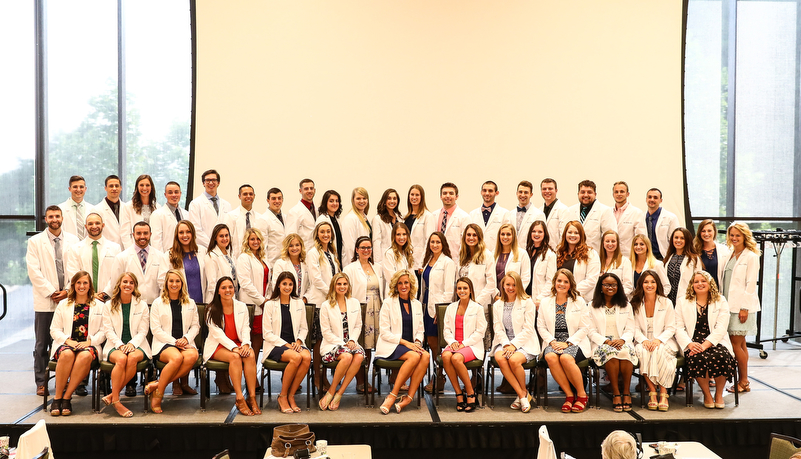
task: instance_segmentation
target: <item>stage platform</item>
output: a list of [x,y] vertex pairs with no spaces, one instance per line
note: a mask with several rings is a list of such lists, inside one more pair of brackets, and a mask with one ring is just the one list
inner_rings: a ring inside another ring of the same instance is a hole
[[[767,457],[767,443],[771,431],[801,438],[801,348],[794,343],[782,344],[764,361],[751,349],[750,372],[752,392],[741,394],[739,407],[735,407],[733,394],[726,394],[726,409],[706,410],[696,387],[694,407],[686,407],[684,393],[671,398],[669,412],[653,412],[639,407],[639,395],[633,394],[634,410],[628,413],[613,413],[610,398],[602,394],[600,406],[579,414],[562,414],[560,408],[563,398],[554,382],[549,385],[550,405],[533,409],[526,414],[508,408],[513,397],[496,394],[494,408],[487,407],[472,413],[457,413],[452,389],[448,384],[437,408],[431,396],[426,396],[420,409],[413,405],[401,414],[382,415],[377,408],[365,408],[363,397],[351,390],[344,396],[339,412],[321,411],[315,406],[294,416],[279,413],[276,401],[265,398],[264,415],[251,417],[240,416],[233,407],[234,395],[212,395],[205,412],[201,412],[197,396],[165,396],[162,415],[143,412],[143,399],[122,397],[123,403],[135,413],[133,418],[123,419],[110,407],[104,407],[99,414],[91,412],[91,397],[73,397],[74,414],[69,417],[52,417],[41,410],[42,398],[35,395],[32,370],[32,340],[23,340],[0,349],[0,435],[11,435],[13,446],[18,436],[42,418],[46,420],[54,450],[59,458],[208,458],[226,448],[232,450],[232,458],[260,458],[270,442],[273,426],[286,423],[308,423],[319,439],[327,439],[330,444],[370,444],[374,458],[413,458],[483,457],[526,458],[535,457],[538,444],[537,428],[547,425],[558,452],[564,451],[579,459],[600,457],[600,443],[611,430],[620,429],[642,433],[645,440],[700,441],[725,459]],[[273,380],[274,395],[279,390],[277,378]],[[305,409],[305,394],[297,400]],[[376,397],[379,405],[384,397]]]

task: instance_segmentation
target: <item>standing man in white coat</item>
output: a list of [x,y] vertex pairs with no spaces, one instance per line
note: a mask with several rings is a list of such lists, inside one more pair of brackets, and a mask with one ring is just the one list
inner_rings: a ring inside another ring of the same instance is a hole
[[256,219],[260,217],[258,213],[254,211],[252,207],[255,199],[255,192],[253,187],[248,184],[244,184],[239,187],[238,197],[240,201],[240,206],[226,214],[224,218],[224,223],[229,227],[232,249],[232,254],[234,261],[242,252],[244,233],[254,226]]
[[569,208],[568,213],[568,220],[561,224],[563,230],[568,221],[577,220],[582,224],[586,235],[587,244],[600,254],[602,234],[609,230],[618,231],[617,224],[613,212],[611,208],[597,201],[596,184],[590,180],[584,180],[578,184],[578,195],[579,203]]
[[139,290],[144,301],[150,304],[160,295],[163,286],[166,273],[169,268],[169,262],[165,254],[150,245],[150,227],[148,223],[142,221],[136,223],[133,228],[134,245],[120,253],[115,259],[113,273],[111,277],[112,281],[107,284],[104,290],[110,297],[117,279],[125,272],[130,272],[135,275],[139,284]]
[[261,231],[263,235],[266,248],[266,255],[269,267],[273,267],[275,263],[280,257],[286,232],[284,224],[284,218],[282,214],[283,195],[281,190],[277,188],[272,188],[267,192],[268,209],[257,218],[254,226]]
[[104,222],[100,214],[92,211],[86,218],[87,237],[79,243],[72,246],[67,255],[67,278],[70,278],[79,271],[85,271],[89,273],[92,280],[96,300],[105,302],[110,298],[102,291],[109,282],[116,283],[116,279],[111,279],[113,272],[115,258],[121,251],[120,245],[107,239],[103,236]]
[[[546,221],[545,215],[531,202],[531,198],[533,190],[533,184],[527,180],[523,180],[518,184],[516,193],[518,201],[516,208],[506,212],[506,221],[515,227],[518,244],[520,248],[525,249],[527,243],[526,238],[529,231],[533,223],[538,220]],[[496,239],[499,235],[495,234]]]
[[670,244],[669,240],[674,230],[680,226],[679,221],[677,216],[661,207],[662,199],[662,191],[656,188],[651,188],[647,193],[646,199],[647,211],[643,217],[643,223],[647,235],[651,242],[653,254],[657,259],[661,261],[667,253],[668,248]]
[[445,234],[451,254],[456,254],[457,259],[460,248],[461,238],[462,232],[471,221],[469,214],[460,208],[456,203],[459,195],[457,186],[451,182],[445,182],[440,189],[440,197],[443,207],[434,212],[434,218],[430,219],[431,224],[425,232],[429,235],[435,231],[440,231]]
[[627,201],[630,194],[628,184],[623,181],[617,181],[613,186],[613,197],[615,204],[613,211],[618,227],[618,235],[620,251],[625,258],[629,258],[631,251],[631,246],[633,238],[636,234],[646,234],[643,211]]
[[195,227],[197,236],[197,244],[207,249],[210,235],[213,229],[218,223],[222,223],[224,215],[231,211],[232,207],[227,201],[218,196],[217,191],[220,181],[220,176],[217,170],[211,169],[202,173],[202,180],[205,190],[203,194],[192,200],[189,206],[189,218]]
[[106,197],[94,207],[94,211],[101,215],[104,223],[103,237],[110,241],[122,246],[122,238],[120,232],[120,211],[124,202],[119,198],[122,190],[120,178],[116,175],[109,175],[105,180],[105,185]]
[[[557,183],[553,178],[546,178],[541,181],[541,195],[544,201],[541,211],[545,217],[546,225],[549,235],[549,244],[552,250],[556,251],[558,245],[560,240],[561,232],[568,220],[568,206],[561,202],[557,197],[558,190]],[[521,240],[520,235],[517,240]]]
[[304,242],[304,246],[307,251],[314,247],[313,232],[317,216],[313,201],[316,191],[314,182],[310,179],[306,178],[301,181],[299,185],[300,200],[295,206],[291,208],[286,217],[285,226],[286,234],[297,233]]
[[44,220],[47,226],[45,230],[29,239],[27,246],[26,261],[29,278],[31,282],[35,316],[34,376],[38,395],[43,397],[47,380],[47,368],[52,340],[50,334],[50,326],[56,307],[60,301],[67,297],[67,291],[70,281],[66,276],[66,255],[72,246],[79,243],[77,236],[68,233],[62,229],[63,216],[60,206],[53,205],[46,208]]
[[86,186],[84,178],[78,175],[70,176],[69,185],[69,189],[71,196],[63,203],[58,206],[62,209],[63,221],[62,229],[68,233],[75,235],[81,240],[86,237],[85,222],[85,218],[92,210],[92,206],[84,200],[86,190]]
[[180,220],[189,220],[189,213],[180,207],[180,203],[182,192],[179,184],[174,181],[170,181],[165,186],[165,191],[166,205],[158,208],[152,213],[149,221],[152,233],[151,240],[151,245],[162,252],[167,253],[173,246],[175,235],[175,228]]
[[[470,212],[470,216],[471,222],[480,226],[483,231],[483,239],[487,250],[494,253],[499,229],[502,224],[506,222],[508,210],[501,207],[495,202],[496,198],[499,194],[498,185],[493,181],[487,181],[482,184],[481,193],[483,203],[482,206]],[[452,254],[458,260],[458,254]]]

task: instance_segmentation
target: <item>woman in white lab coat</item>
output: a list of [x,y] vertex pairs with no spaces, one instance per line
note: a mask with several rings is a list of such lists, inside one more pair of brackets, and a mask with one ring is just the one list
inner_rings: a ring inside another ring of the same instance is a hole
[[236,260],[232,255],[232,243],[228,226],[222,223],[216,225],[212,231],[204,266],[206,285],[204,298],[208,304],[214,296],[217,283],[220,278],[225,277],[230,277],[234,284],[235,290],[239,290],[238,276],[236,272]]
[[410,187],[407,196],[407,213],[403,218],[406,225],[409,230],[410,239],[413,252],[413,266],[409,269],[418,274],[418,283],[420,279],[418,270],[422,268],[422,261],[426,250],[426,246],[429,234],[426,233],[426,228],[430,219],[434,216],[427,208],[425,200],[425,192],[422,186],[415,184]]
[[693,245],[701,260],[704,271],[708,272],[717,285],[722,285],[723,274],[723,270],[725,266],[725,261],[729,259],[731,252],[727,246],[716,242],[717,234],[717,228],[715,222],[710,219],[705,219],[698,225],[695,236],[693,241]]
[[586,243],[586,236],[583,227],[579,221],[574,220],[567,223],[562,234],[561,241],[557,249],[557,268],[564,268],[570,270],[575,280],[577,290],[588,304],[592,300],[600,270],[600,259],[598,253]]
[[[429,347],[432,351],[432,356],[436,359],[440,354],[438,334],[438,327],[436,323],[436,305],[440,303],[449,303],[453,299],[454,282],[456,278],[456,266],[452,259],[448,243],[443,233],[437,231],[431,234],[423,262],[421,302],[424,308],[424,314],[425,334]],[[430,393],[433,389],[433,383],[429,383],[425,389]],[[438,383],[438,387],[444,386],[444,376]]]
[[550,248],[550,238],[546,221],[538,220],[530,225],[528,234],[526,238],[526,252],[530,258],[531,274],[531,280],[527,292],[531,297],[538,308],[543,297],[549,296],[553,278],[556,272],[556,253]]
[[341,259],[346,263],[354,257],[353,249],[356,241],[360,236],[369,236],[372,240],[372,234],[373,230],[367,217],[370,208],[369,201],[369,196],[367,190],[362,187],[357,187],[352,191],[351,200],[351,210],[341,219],[341,226],[343,237],[343,253]]
[[275,290],[277,276],[281,273],[286,271],[294,274],[297,287],[297,294],[300,299],[307,303],[307,294],[310,284],[306,262],[306,252],[302,238],[296,233],[292,233],[285,236],[282,245],[281,255],[274,265],[272,271],[274,274],[271,281],[271,287],[273,291]]
[[493,301],[496,291],[495,260],[491,252],[487,250],[484,242],[483,231],[479,225],[472,223],[467,225],[462,235],[458,264],[458,276],[470,278],[474,291],[475,301],[487,310]]
[[390,188],[384,192],[377,206],[377,213],[372,220],[372,226],[373,232],[372,237],[374,248],[374,264],[379,265],[383,264],[384,254],[393,244],[392,234],[395,224],[403,221],[401,213],[399,211],[399,195],[396,190]]
[[631,263],[629,259],[623,257],[620,246],[618,233],[612,230],[608,230],[602,236],[601,244],[602,244],[600,256],[601,274],[606,273],[612,273],[618,276],[622,283],[627,298],[630,298],[634,288]]
[[336,246],[339,261],[341,266],[345,265],[349,262],[341,257],[343,253],[343,238],[339,218],[342,214],[341,197],[337,191],[333,190],[327,190],[324,194],[318,209],[318,216],[315,225],[324,221],[332,224],[333,234],[333,240]]
[[700,258],[696,252],[692,242],[692,236],[688,229],[682,228],[676,228],[671,235],[670,242],[663,263],[671,288],[670,292],[668,296],[675,305],[687,289],[694,272],[702,269]]
[[664,293],[667,296],[671,289],[670,283],[667,277],[663,264],[653,256],[651,242],[645,235],[637,234],[632,239],[631,253],[630,257],[632,273],[632,282],[636,285],[643,272],[647,270],[652,270],[657,274],[658,278],[662,285]]
[[152,179],[149,175],[143,174],[136,179],[134,190],[131,201],[121,205],[119,218],[120,226],[120,234],[124,250],[135,244],[132,237],[133,226],[140,221],[149,222],[151,214],[160,207],[156,201],[156,196],[154,192],[155,187]]
[[[380,267],[384,279],[388,282],[396,272],[402,269],[407,269],[412,270],[413,264],[413,251],[408,228],[401,220],[392,227],[392,244],[385,252]],[[375,251],[377,247],[374,240],[373,246]]]
[[204,303],[204,296],[206,288],[205,270],[206,254],[206,249],[196,243],[196,231],[193,224],[187,220],[182,220],[176,225],[173,245],[167,254],[170,262],[170,268],[180,270],[186,281],[186,289],[191,299],[196,303]]
[[[500,285],[500,281],[508,272],[516,272],[520,276],[524,290],[529,288],[531,275],[530,258],[527,253],[521,250],[514,225],[507,223],[501,226],[498,232],[497,241],[494,257],[495,261],[494,269],[496,276],[496,285]],[[495,290],[497,290],[496,299],[500,298],[500,287]]]
[[270,282],[272,274],[268,265],[266,253],[264,246],[264,238],[260,230],[256,228],[252,228],[245,231],[243,239],[241,252],[237,260],[237,272],[240,282],[240,288],[237,296],[239,300],[246,304],[254,304],[254,315],[251,327],[251,342],[255,358],[259,362],[259,353],[262,347],[263,338],[262,329],[262,322],[263,306],[272,291]]

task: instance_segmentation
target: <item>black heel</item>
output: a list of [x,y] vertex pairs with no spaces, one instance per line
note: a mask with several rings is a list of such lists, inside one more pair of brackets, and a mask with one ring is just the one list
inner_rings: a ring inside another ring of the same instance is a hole
[[50,412],[51,416],[60,416],[61,414],[61,405],[62,399],[53,399],[51,406]]
[[71,399],[62,399],[61,402],[61,415],[64,416],[68,416],[72,414],[72,412]]
[[[622,404],[622,408],[624,412],[628,412],[632,411],[631,395],[630,393],[628,394],[622,394],[622,397],[630,397],[629,398],[629,402],[623,402]],[[621,402],[622,400],[622,398],[621,397]]]
[[466,410],[467,405],[465,401],[465,394],[463,393],[457,393],[456,396],[457,402],[456,407],[456,411],[461,412]]
[[469,394],[465,397],[468,399],[472,398],[473,400],[472,402],[468,402],[466,407],[464,411],[467,412],[472,412],[476,410],[477,406],[477,396],[475,392],[473,394]]

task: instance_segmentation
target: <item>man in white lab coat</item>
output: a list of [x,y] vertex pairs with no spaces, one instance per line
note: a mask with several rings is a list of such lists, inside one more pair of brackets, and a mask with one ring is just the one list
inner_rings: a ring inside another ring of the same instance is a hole
[[189,219],[189,213],[180,207],[180,203],[182,192],[180,185],[174,181],[170,181],[165,186],[165,192],[166,204],[153,212],[150,218],[151,229],[152,233],[150,242],[152,246],[166,254],[173,246],[175,235],[175,229],[179,221]]
[[569,208],[567,221],[560,223],[561,227],[560,234],[564,231],[564,228],[568,221],[578,220],[581,223],[586,235],[587,244],[600,253],[602,234],[609,230],[618,231],[617,224],[613,212],[611,208],[597,201],[596,184],[590,180],[584,180],[577,185],[579,190],[578,195],[579,203]]
[[452,259],[458,260],[462,232],[470,222],[470,216],[456,204],[459,195],[458,188],[453,182],[445,182],[440,189],[440,197],[443,207],[433,212],[434,218],[430,219],[431,224],[427,227],[427,235],[437,231],[444,233],[446,239],[449,247]]
[[619,248],[623,256],[627,258],[630,256],[632,240],[636,234],[646,234],[644,222],[644,214],[642,210],[628,202],[629,192],[629,188],[626,182],[622,181],[617,181],[613,186],[613,197],[615,204],[613,211],[618,227]]
[[657,259],[662,260],[666,254],[670,243],[670,238],[674,230],[680,226],[678,216],[661,207],[662,199],[662,191],[656,188],[651,188],[647,193],[646,199],[647,211],[643,217],[643,224],[647,232],[648,237],[651,241],[653,254]]
[[131,272],[137,278],[139,290],[144,301],[150,304],[159,296],[163,285],[166,273],[169,268],[169,263],[166,255],[150,245],[150,225],[144,221],[135,223],[133,230],[134,245],[123,251],[115,258],[113,273],[110,282],[106,284],[104,291],[110,296],[117,280],[124,272]]
[[[496,198],[499,194],[498,185],[493,181],[486,181],[482,186],[481,190],[482,202],[482,206],[470,212],[470,216],[471,222],[481,226],[483,233],[483,239],[487,250],[494,253],[499,229],[506,222],[508,210],[497,205]],[[458,262],[458,254],[453,254],[454,260]]]
[[277,188],[272,188],[267,192],[268,209],[257,218],[255,226],[262,232],[265,242],[267,259],[271,270],[280,257],[286,232],[284,225],[284,218],[282,212],[283,195],[281,190]]
[[202,181],[205,190],[203,194],[192,200],[189,206],[189,219],[195,227],[196,232],[197,244],[207,249],[211,233],[214,227],[219,223],[223,223],[224,217],[226,213],[230,212],[232,208],[229,202],[220,197],[217,192],[220,182],[220,175],[215,169],[206,170],[202,175]]
[[109,175],[105,180],[105,185],[106,197],[94,207],[94,211],[98,213],[102,217],[104,225],[103,232],[103,237],[110,241],[122,246],[122,238],[120,232],[120,212],[122,207],[125,203],[119,198],[122,190],[120,178],[116,175]]
[[533,223],[538,220],[546,221],[545,215],[531,202],[531,198],[533,189],[533,184],[527,180],[523,180],[518,184],[516,194],[518,201],[516,208],[508,211],[506,217],[506,222],[511,223],[515,228],[519,247],[525,249],[527,243],[526,238]]
[[228,226],[230,235],[232,248],[232,256],[235,261],[241,253],[243,245],[243,240],[246,230],[254,227],[255,221],[261,216],[251,208],[255,199],[255,192],[253,187],[247,183],[239,187],[238,197],[240,201],[240,206],[226,214],[224,218],[224,223]]
[[83,177],[78,175],[70,176],[69,185],[69,189],[71,196],[63,203],[58,206],[62,209],[63,221],[62,229],[67,232],[76,236],[81,240],[86,237],[85,226],[85,218],[93,209],[91,205],[84,200],[85,193],[87,188]]
[[89,273],[92,279],[96,299],[103,302],[107,301],[110,297],[102,290],[111,282],[116,283],[116,279],[112,279],[115,258],[121,251],[120,245],[107,239],[103,236],[104,222],[100,214],[92,211],[86,218],[87,237],[79,243],[72,246],[68,253],[67,260],[67,277],[70,278],[79,271],[85,271]]
[[315,185],[313,180],[306,178],[301,181],[299,185],[299,192],[301,196],[301,200],[288,212],[285,218],[285,230],[286,234],[297,233],[301,238],[307,251],[314,247],[313,232],[317,216],[313,201],[316,193]]
[[540,209],[545,217],[548,230],[550,246],[555,252],[560,242],[561,232],[568,220],[568,215],[569,207],[557,198],[558,188],[557,182],[551,178],[546,178],[541,181],[541,195],[544,202],[542,208]]

